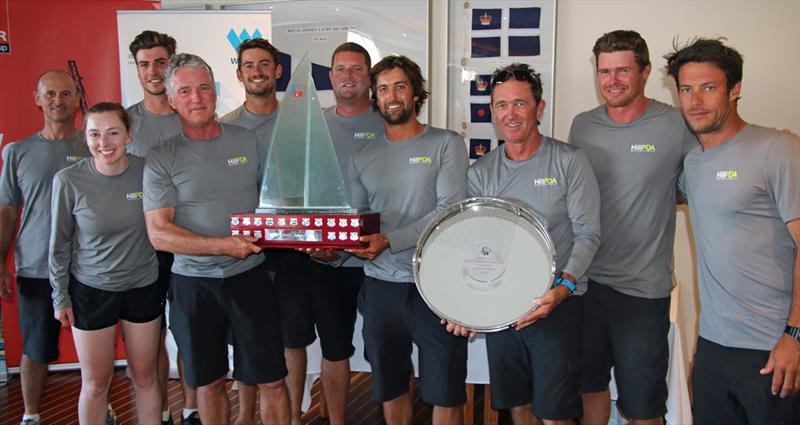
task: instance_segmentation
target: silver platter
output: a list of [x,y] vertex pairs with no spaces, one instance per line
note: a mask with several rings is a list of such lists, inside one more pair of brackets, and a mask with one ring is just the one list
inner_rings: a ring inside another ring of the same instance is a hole
[[536,215],[514,203],[502,199],[489,197],[474,197],[454,204],[437,214],[421,234],[412,258],[415,283],[423,299],[435,314],[448,321],[479,332],[494,332],[506,329],[535,309],[533,299],[544,294],[552,285],[555,269],[555,247],[543,223]]

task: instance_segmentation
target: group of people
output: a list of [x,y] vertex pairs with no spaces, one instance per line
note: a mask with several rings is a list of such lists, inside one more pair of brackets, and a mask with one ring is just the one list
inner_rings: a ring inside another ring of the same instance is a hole
[[[695,236],[701,304],[700,333],[692,376],[696,423],[798,423],[800,414],[800,140],[795,135],[746,123],[737,113],[743,62],[740,53],[716,39],[697,39],[665,56],[680,99],[679,109],[646,97],[643,90],[652,68],[646,43],[634,30],[605,33],[594,45],[597,85],[605,103],[575,117],[567,143],[542,135],[537,127],[546,107],[539,73],[519,62],[495,70],[490,83],[492,120],[504,144],[469,166],[465,143],[457,133],[422,124],[417,117],[428,95],[420,67],[406,56],[388,56],[373,65],[365,48],[344,42],[332,53],[330,77],[336,104],[324,111],[352,207],[381,212],[381,232],[361,237],[365,248],[345,250],[261,250],[253,236],[230,236],[228,214],[254,210],[277,112],[276,83],[282,73],[277,49],[264,39],[245,40],[238,48],[237,76],[246,90],[244,103],[218,120],[213,72],[201,57],[177,51],[173,37],[145,30],[130,45],[145,98],[126,110],[116,103],[97,103],[85,114],[83,134],[73,123],[78,100],[74,82],[61,69],[41,74],[34,97],[45,118],[42,131],[5,147],[0,178],[0,254],[6,259],[21,211],[15,253],[23,350],[21,370],[25,412],[22,425],[40,424],[39,407],[49,361],[56,359],[59,327],[71,325],[82,371],[79,422],[99,425],[114,417],[106,406],[113,367],[116,323],[121,323],[140,424],[173,423],[166,400],[165,302],[169,302],[169,326],[177,342],[184,401],[183,424],[225,424],[231,416],[227,396],[228,344],[232,345],[240,405],[236,424],[254,424],[257,399],[263,423],[300,425],[307,347],[319,335],[323,355],[321,380],[332,424],[344,424],[356,310],[362,312],[365,355],[372,368],[375,400],[381,403],[387,424],[412,423],[412,341],[419,347],[420,398],[433,406],[433,424],[462,424],[469,329],[442,321],[431,311],[413,285],[411,253],[422,230],[440,210],[469,196],[493,196],[517,202],[542,218],[555,245],[557,274],[549,291],[530,303],[539,306],[510,329],[487,335],[492,406],[510,410],[514,424],[605,424],[610,416],[609,380],[612,367],[619,390],[617,408],[634,424],[660,424],[666,412],[669,316],[676,203],[688,201]],[[0,264],[0,291],[10,295],[8,271]]]

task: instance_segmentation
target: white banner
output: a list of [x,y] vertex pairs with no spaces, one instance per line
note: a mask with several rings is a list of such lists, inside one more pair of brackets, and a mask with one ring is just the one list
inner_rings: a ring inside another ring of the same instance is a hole
[[244,89],[236,77],[237,61],[237,48],[240,42],[251,38],[262,37],[272,41],[272,30],[271,13],[267,11],[229,11],[212,10],[208,11],[118,11],[117,16],[122,104],[127,107],[142,100],[143,94],[137,75],[135,61],[129,50],[129,43],[144,30],[150,30],[166,33],[175,38],[177,42],[177,52],[193,53],[202,57],[211,67],[213,71],[218,95],[217,112],[220,117],[242,104],[245,98]]

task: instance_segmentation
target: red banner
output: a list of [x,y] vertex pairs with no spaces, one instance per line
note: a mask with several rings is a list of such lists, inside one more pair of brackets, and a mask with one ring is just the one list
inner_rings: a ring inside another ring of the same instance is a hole
[[[33,103],[33,94],[38,76],[48,69],[59,68],[68,71],[78,83],[82,110],[99,101],[120,101],[119,65],[116,11],[121,10],[147,10],[160,9],[159,1],[122,0],[0,0],[0,107],[0,139],[3,145],[34,133],[42,128],[42,113]],[[2,301],[2,322],[7,364],[11,367],[18,367],[21,356],[21,337],[19,331],[15,289],[11,302]],[[63,329],[60,342],[60,356],[56,363],[76,363],[77,358],[69,329]],[[8,266],[13,271],[13,258],[8,258]],[[124,354],[118,343],[118,355],[122,358]],[[47,249],[48,241],[42,241],[42,249]],[[81,112],[76,119],[83,118]]]

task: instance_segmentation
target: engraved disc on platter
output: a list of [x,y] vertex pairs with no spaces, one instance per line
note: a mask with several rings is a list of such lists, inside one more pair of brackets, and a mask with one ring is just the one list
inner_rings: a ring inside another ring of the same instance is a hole
[[533,299],[545,293],[553,280],[555,251],[544,225],[532,214],[511,203],[493,198],[472,198],[450,207],[439,214],[422,234],[414,255],[414,271],[417,287],[425,301],[438,316],[478,331],[489,332],[505,329],[533,310]]

